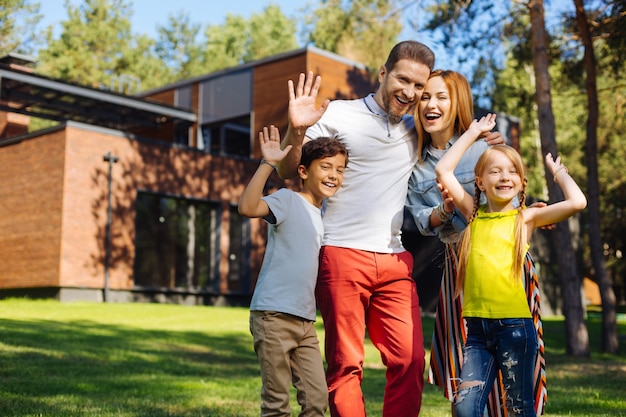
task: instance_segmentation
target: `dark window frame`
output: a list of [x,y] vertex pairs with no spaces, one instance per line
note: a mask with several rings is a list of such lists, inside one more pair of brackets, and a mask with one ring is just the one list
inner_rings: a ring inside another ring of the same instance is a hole
[[250,123],[249,115],[223,121],[204,124],[202,127],[202,134],[205,151],[217,156],[232,157],[250,159],[253,151]]
[[227,281],[228,290],[230,294],[247,294],[251,293],[250,284],[251,269],[250,266],[251,249],[250,226],[250,219],[238,213],[238,206],[231,206],[229,211],[230,215],[228,264],[229,270]]
[[[209,200],[194,199],[150,191],[138,190],[136,202],[135,235],[135,257],[133,267],[134,287],[139,288],[155,288],[171,290],[182,290],[196,292],[220,293],[220,276],[219,269],[222,208],[221,203]],[[192,226],[189,220],[193,216],[195,220]],[[209,223],[202,227],[202,221]],[[193,242],[191,235],[193,226]],[[201,220],[198,216],[205,216]],[[193,249],[193,256],[189,256]],[[202,244],[206,246],[203,251]]]

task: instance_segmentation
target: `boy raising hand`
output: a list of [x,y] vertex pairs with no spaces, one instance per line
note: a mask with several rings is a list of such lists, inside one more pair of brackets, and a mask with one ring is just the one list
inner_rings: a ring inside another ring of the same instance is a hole
[[348,160],[348,152],[344,145],[335,139],[323,138],[305,144],[297,170],[302,189],[298,192],[283,188],[268,196],[263,196],[263,190],[266,182],[275,167],[289,152],[291,145],[281,151],[279,130],[272,125],[258,134],[263,158],[258,168],[241,197],[238,213],[247,217],[262,218],[270,224],[266,252],[250,306],[250,330],[254,339],[254,348],[259,362],[262,380],[261,401],[261,415],[290,415],[289,392],[291,383],[296,388],[298,401],[302,409],[302,415],[323,417],[328,406],[328,393],[319,343],[314,326],[316,315],[315,288],[318,270],[318,257],[323,235],[321,209],[324,199],[335,194],[343,182],[343,176]]

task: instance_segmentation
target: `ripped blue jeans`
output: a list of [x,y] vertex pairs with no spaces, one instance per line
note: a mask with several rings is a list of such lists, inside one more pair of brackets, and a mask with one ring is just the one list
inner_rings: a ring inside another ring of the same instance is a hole
[[538,351],[538,340],[532,319],[495,319],[467,318],[467,339],[464,349],[464,358],[458,390],[455,394],[455,406],[458,417],[479,417],[483,415],[488,396],[496,377],[497,371],[501,369],[506,396],[506,405],[510,416],[536,417],[534,406],[533,384],[535,359]]

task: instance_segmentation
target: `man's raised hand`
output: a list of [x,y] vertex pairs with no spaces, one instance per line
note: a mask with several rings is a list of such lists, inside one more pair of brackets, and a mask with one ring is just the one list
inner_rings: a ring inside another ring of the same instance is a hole
[[294,129],[303,130],[309,127],[319,120],[328,107],[330,100],[326,98],[318,110],[316,107],[316,100],[321,83],[321,76],[314,77],[311,70],[305,76],[304,72],[300,74],[297,86],[294,90],[294,85],[292,80],[288,80],[289,98],[289,108],[288,113],[290,126]]

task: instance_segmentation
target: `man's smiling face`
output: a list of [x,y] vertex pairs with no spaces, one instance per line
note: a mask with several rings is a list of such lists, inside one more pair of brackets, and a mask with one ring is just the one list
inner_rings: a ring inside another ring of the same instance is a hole
[[398,121],[401,117],[410,112],[421,97],[424,88],[428,80],[430,74],[430,70],[427,65],[406,59],[403,59],[398,61],[394,67],[389,70],[382,66],[379,73],[379,78],[380,86],[376,94],[377,103],[387,112],[392,121]]

